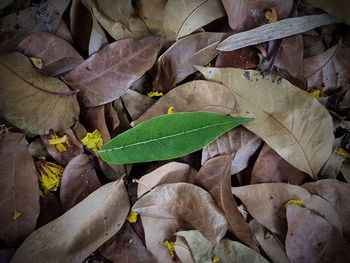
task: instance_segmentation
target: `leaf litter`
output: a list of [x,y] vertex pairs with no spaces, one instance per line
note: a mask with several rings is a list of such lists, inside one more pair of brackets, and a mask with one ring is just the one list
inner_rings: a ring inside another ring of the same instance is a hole
[[[338,1],[334,4],[327,1],[264,0],[260,1],[227,0],[175,1],[113,0],[29,1],[4,1],[0,6],[0,171],[1,207],[0,220],[0,262],[234,262],[348,262],[350,244],[349,127],[349,33],[348,4]],[[235,128],[227,127],[219,133],[207,125],[220,120],[252,120]],[[138,147],[128,147],[130,141]],[[117,153],[105,155],[106,150]]]

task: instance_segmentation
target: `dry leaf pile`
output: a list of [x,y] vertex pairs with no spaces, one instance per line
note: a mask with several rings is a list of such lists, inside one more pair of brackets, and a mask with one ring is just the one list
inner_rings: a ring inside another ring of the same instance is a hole
[[[185,263],[222,262],[350,262],[350,41],[349,18],[350,4],[345,1],[283,0],[244,1],[240,0],[74,0],[18,1],[4,0],[0,5],[0,262],[181,262]],[[148,119],[170,112],[209,111],[255,119],[249,123],[227,132],[198,152],[173,160],[138,164],[116,165],[106,163],[98,156],[98,150],[113,137]]]

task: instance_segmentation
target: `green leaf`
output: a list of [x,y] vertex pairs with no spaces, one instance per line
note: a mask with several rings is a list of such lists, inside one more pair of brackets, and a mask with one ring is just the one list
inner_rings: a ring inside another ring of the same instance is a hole
[[119,135],[107,143],[99,152],[103,160],[110,163],[123,164],[164,160],[180,157],[199,150],[227,131],[241,124],[250,122],[251,118],[237,117],[210,112],[183,112],[166,115],[161,115],[148,120],[125,132]]

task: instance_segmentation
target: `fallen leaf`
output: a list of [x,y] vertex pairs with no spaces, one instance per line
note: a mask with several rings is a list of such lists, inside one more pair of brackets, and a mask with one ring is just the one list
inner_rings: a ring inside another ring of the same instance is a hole
[[250,124],[243,126],[253,132],[262,139],[283,158],[298,169],[307,173],[312,177],[316,178],[319,171],[331,154],[333,141],[333,134],[332,121],[328,112],[317,100],[287,81],[274,76],[262,76],[258,71],[223,68],[208,68],[198,67],[201,73],[208,79],[220,82],[230,88],[236,99],[238,111],[242,114],[253,117],[254,121]]
[[129,212],[129,198],[122,179],[117,182],[111,182],[101,187],[77,205],[60,217],[32,233],[22,244],[16,252],[12,260],[14,262],[28,262],[28,259],[33,262],[45,262],[48,258],[52,262],[81,262],[105,242],[119,231],[123,224]]
[[72,126],[78,118],[79,112],[79,106],[76,97],[75,92],[70,91],[68,87],[61,81],[55,78],[40,75],[32,66],[29,59],[20,53],[14,52],[15,53],[4,54],[0,56],[0,70],[2,77],[2,84],[0,87],[1,94],[0,101],[0,113],[10,122],[20,128],[35,134],[47,134],[50,129],[63,132]]
[[[0,239],[10,246],[17,246],[30,234],[34,231],[37,219],[39,215],[40,208],[39,203],[39,190],[35,167],[31,156],[26,147],[27,143],[23,134],[7,132],[3,136],[0,142],[0,197],[1,201],[0,208],[1,212],[0,221]],[[14,211],[19,211],[22,215],[14,221],[13,217]]]
[[16,47],[19,51],[30,57],[40,58],[43,64],[41,71],[43,74],[51,76],[57,76],[62,75],[70,71],[78,65],[84,61],[78,52],[69,43],[62,39],[52,34],[43,32],[39,32],[30,35],[20,42],[20,44]]
[[202,165],[208,160],[216,156],[224,155],[226,154],[234,156],[232,159],[231,171],[231,175],[239,172],[246,168],[249,164],[249,160],[255,153],[258,149],[262,143],[261,139],[247,129],[243,127],[237,127],[221,136],[217,139],[208,145],[203,148],[202,153],[202,159],[201,161]]
[[[200,50],[214,43],[218,44],[217,42],[228,35],[225,33],[221,33],[203,32],[190,35],[176,42],[163,53],[158,59],[152,71],[153,79],[153,86],[155,89],[167,92],[173,88],[178,83],[197,70],[192,65],[191,57]],[[207,52],[204,52],[201,57],[202,66],[210,62],[215,57],[216,51],[214,56]]]
[[290,262],[306,263],[313,262],[350,262],[350,245],[333,226],[322,217],[308,209],[293,205],[287,208],[288,233],[286,239],[286,251]]
[[201,27],[206,25],[215,20],[226,15],[223,7],[220,1],[216,0],[204,0],[192,1],[180,0],[182,1],[174,0],[168,0],[165,7],[164,20],[164,27],[165,29],[173,32],[176,40],[177,40],[195,31]]
[[83,200],[93,192],[102,186],[96,174],[96,172],[93,163],[93,157],[83,154],[82,154],[75,157],[69,162],[65,168],[62,178],[60,190],[60,198],[62,202],[63,208],[67,211],[74,206]]
[[62,20],[61,20],[60,24],[55,34],[58,37],[66,41],[70,44],[72,45],[74,44],[72,36],[67,24]]
[[105,33],[103,29],[100,25],[95,17],[96,16],[92,16],[93,21],[92,26],[89,43],[88,52],[89,56],[90,56],[94,53],[98,52],[101,49],[106,45],[108,44],[108,40]]
[[252,47],[246,47],[233,51],[225,52],[221,52],[218,56],[215,63],[215,67],[221,68],[223,67],[244,68],[244,69],[255,68],[259,63],[259,59],[257,49],[256,49]]
[[175,253],[182,263],[194,263],[194,262],[191,251],[184,237],[177,235],[176,238],[176,240],[174,244]]
[[253,239],[252,231],[249,226],[244,220],[237,209],[237,205],[231,192],[231,167],[232,157],[228,155],[221,156],[218,156],[211,159],[204,163],[195,178],[195,184],[203,188],[208,191],[216,203],[224,212],[228,222],[228,231],[238,239],[252,248],[258,251],[258,249]]
[[288,183],[296,185],[300,185],[305,179],[308,175],[294,167],[282,158],[272,149],[265,143],[254,165],[251,175],[250,184],[265,183]]
[[148,109],[153,105],[156,101],[150,97],[137,92],[133,90],[129,89],[121,98],[125,107],[125,108],[129,114],[132,120],[136,120],[137,119]]
[[136,212],[144,216],[166,218],[174,218],[185,221],[197,229],[212,242],[218,242],[225,235],[227,228],[227,222],[225,216],[215,204],[213,200],[208,193],[199,187],[188,183],[174,183],[172,184],[166,184],[158,186],[137,200],[132,209],[132,211]]
[[49,155],[48,151],[47,151],[45,146],[41,140],[41,138],[37,138],[28,145],[28,150],[33,158],[43,157],[48,157]]
[[128,39],[115,42],[108,45],[98,52],[91,56],[64,77],[65,82],[74,90],[79,90],[78,97],[83,105],[88,107],[92,107],[104,104],[112,101],[123,95],[133,82],[141,77],[153,64],[159,50],[159,37],[147,37],[138,40]]
[[45,225],[54,220],[60,216],[65,212],[59,197],[56,193],[51,193],[48,195],[44,196],[40,196],[40,213],[37,221],[36,228],[40,228],[41,226]]

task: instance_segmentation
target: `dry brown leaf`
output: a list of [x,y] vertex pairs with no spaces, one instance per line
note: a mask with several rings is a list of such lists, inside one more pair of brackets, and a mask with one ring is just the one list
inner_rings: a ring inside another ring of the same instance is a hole
[[237,208],[237,205],[231,192],[231,167],[232,157],[228,155],[223,155],[211,159],[204,163],[195,178],[195,184],[203,188],[208,191],[216,203],[224,212],[228,222],[228,231],[232,234],[239,240],[257,251],[259,251],[254,241],[251,229],[241,216]]
[[147,37],[138,40],[128,39],[118,41],[108,45],[104,48],[90,57],[64,77],[65,82],[74,90],[79,90],[78,97],[83,105],[88,107],[92,107],[104,104],[112,101],[123,95],[133,82],[141,77],[153,64],[159,50],[159,37]]
[[121,97],[121,98],[123,102],[124,106],[129,114],[132,120],[136,120],[138,118],[148,109],[156,102],[154,99],[142,94],[130,89]]
[[140,198],[133,206],[132,211],[136,212],[142,215],[152,217],[169,218],[182,220],[190,224],[210,240],[217,243],[225,234],[227,230],[227,221],[223,213],[215,204],[215,203],[208,193],[199,187],[188,183],[174,183],[172,184],[166,184],[158,186]]
[[[192,65],[192,55],[201,50],[214,43],[216,47],[218,41],[222,40],[228,34],[224,33],[219,33],[203,32],[201,33],[197,33],[186,37],[176,42],[161,55],[157,61],[153,70],[153,87],[158,90],[167,91],[171,90],[175,85],[197,70]],[[209,52],[202,53],[200,59],[201,65],[203,66],[210,62],[218,52],[216,50],[214,56]],[[199,62],[199,58],[197,58],[195,62]]]
[[130,208],[128,195],[122,179],[117,182],[112,182],[101,187],[96,191],[91,194],[84,200],[57,219],[35,231],[22,244],[16,252],[11,262],[15,262],[45,262],[49,259],[52,262],[81,262],[105,242],[119,231],[124,223]]
[[202,153],[202,159],[201,161],[202,165],[209,159],[213,158],[213,157],[227,154],[235,157],[232,160],[231,170],[231,174],[235,174],[241,171],[247,167],[250,159],[258,149],[260,147],[262,140],[253,133],[243,127],[238,127],[221,136],[217,139],[208,145],[203,148]]
[[291,263],[329,262],[350,262],[350,245],[333,226],[322,217],[310,210],[293,205],[287,207],[288,234],[286,240],[286,252]]
[[197,67],[204,76],[208,79],[220,82],[229,87],[236,99],[238,112],[240,116],[254,117],[254,121],[244,126],[253,132],[262,139],[283,158],[300,170],[308,173],[311,177],[316,178],[319,171],[331,154],[333,141],[333,128],[331,116],[325,108],[314,98],[287,81],[275,76],[263,76],[258,71],[226,68],[211,68]]
[[36,228],[40,228],[41,226],[45,225],[54,220],[60,216],[65,212],[59,197],[56,193],[51,193],[45,196],[40,196],[40,213],[37,221]]
[[221,52],[218,56],[215,63],[215,67],[219,67],[220,68],[224,67],[243,68],[245,69],[254,68],[259,64],[259,59],[257,49],[256,49],[252,47],[246,47],[233,51],[225,52]]
[[165,29],[173,32],[176,40],[190,34],[201,27],[217,19],[226,15],[223,7],[221,1],[215,0],[200,0],[196,1],[176,0],[168,0],[165,7],[164,20],[164,27]]
[[342,232],[342,228],[340,219],[334,207],[326,200],[316,195],[310,195],[310,193],[301,187],[293,185],[281,183],[265,183],[261,184],[258,184],[232,188],[232,193],[240,199],[254,219],[271,231],[283,237],[286,233],[287,227],[285,220],[285,208],[282,207],[290,200],[303,200],[305,207],[306,207],[315,211],[326,219],[331,224],[341,232]]
[[58,37],[68,42],[69,44],[74,45],[74,43],[69,27],[68,29],[68,25],[62,20],[61,20],[60,24],[55,34]]
[[251,175],[250,184],[265,183],[288,183],[296,185],[300,185],[308,175],[299,170],[280,157],[277,153],[266,144],[265,143],[254,165]]
[[38,180],[33,160],[26,146],[27,142],[23,134],[6,132],[0,141],[0,198],[1,202],[0,207],[1,212],[0,219],[0,239],[4,241],[8,246],[17,246],[30,234],[34,231],[40,209],[39,202],[39,191]]
[[69,43],[62,39],[52,34],[43,32],[39,32],[30,35],[20,42],[17,49],[29,57],[40,58],[42,62],[41,72],[46,75],[53,76],[58,76],[67,73],[84,61],[80,55]]
[[93,18],[91,33],[89,42],[88,53],[90,57],[93,53],[95,53],[101,49],[106,45],[108,44],[108,40],[105,33],[103,29],[100,25],[95,17],[96,16],[92,16],[92,20]]
[[76,97],[75,92],[70,91],[68,87],[61,81],[55,78],[43,76],[34,68],[27,57],[20,53],[14,52],[15,53],[4,54],[0,56],[0,68],[1,80],[0,91],[1,95],[0,100],[0,114],[4,116],[8,121],[20,128],[35,134],[47,134],[50,129],[63,132],[72,126],[78,118],[79,112],[79,106]]
[[207,81],[199,80],[186,83],[177,87],[170,91],[162,97],[139,118],[131,123],[132,126],[158,115],[167,113],[167,109],[171,106],[175,107],[175,112],[202,111],[211,111],[225,114],[229,114],[236,111],[236,101],[230,90],[226,87],[220,84]]

